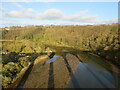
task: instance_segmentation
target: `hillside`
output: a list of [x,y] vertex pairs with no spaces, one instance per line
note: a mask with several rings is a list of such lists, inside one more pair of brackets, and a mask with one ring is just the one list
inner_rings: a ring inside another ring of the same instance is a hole
[[10,40],[19,41],[19,43],[17,42],[11,43],[7,42],[3,42],[3,51],[10,50],[8,51],[17,52],[21,52],[25,53],[27,52],[31,53],[35,51],[37,52],[41,52],[44,51],[45,44],[52,44],[56,45],[69,46],[80,49],[80,50],[85,51],[89,51],[99,55],[109,60],[118,65],[120,65],[120,61],[118,59],[120,52],[118,51],[120,47],[119,48],[118,31],[118,24],[114,24],[110,25],[63,25],[65,26],[60,25],[42,26],[29,26],[21,27],[17,26],[9,27],[9,31],[7,30],[3,30],[2,33],[2,39],[5,40]]

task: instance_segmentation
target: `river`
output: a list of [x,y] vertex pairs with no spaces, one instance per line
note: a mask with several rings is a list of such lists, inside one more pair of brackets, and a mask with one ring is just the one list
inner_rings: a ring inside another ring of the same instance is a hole
[[34,68],[30,74],[24,85],[24,88],[119,88],[119,72],[113,70],[111,65],[106,62],[102,60],[102,58],[88,54],[89,55],[82,53],[77,54],[79,53],[65,52],[61,52],[63,53],[57,53],[51,59],[45,60],[43,64],[38,65],[35,69],[33,65],[33,69]]

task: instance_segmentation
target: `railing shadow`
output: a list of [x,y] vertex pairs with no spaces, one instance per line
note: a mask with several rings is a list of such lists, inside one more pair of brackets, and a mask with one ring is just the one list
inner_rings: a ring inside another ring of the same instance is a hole
[[70,66],[66,57],[66,55],[69,53],[65,52],[64,52],[62,56],[65,62],[67,68],[70,76],[71,78],[71,80],[74,86],[74,88],[80,88],[80,86],[76,78],[73,73],[71,66]]

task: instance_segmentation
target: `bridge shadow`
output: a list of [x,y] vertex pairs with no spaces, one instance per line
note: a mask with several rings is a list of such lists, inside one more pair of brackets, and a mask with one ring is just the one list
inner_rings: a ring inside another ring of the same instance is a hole
[[34,60],[38,57],[38,55],[34,55],[36,56],[32,57],[32,61],[29,67],[26,71],[19,83],[16,88],[16,90],[20,88],[24,88],[24,85],[26,81],[28,78],[28,77],[32,70],[34,64]]
[[[61,52],[66,54],[64,54],[62,54],[63,59],[64,58],[66,65],[71,77],[73,77],[71,80],[72,82],[77,83],[77,80],[74,75],[69,64],[68,63],[67,58],[66,60],[66,55],[68,53],[72,54],[72,55],[76,56],[77,60],[78,58],[80,62],[83,63],[85,62],[79,58],[78,55],[80,53],[85,54],[87,58],[92,60],[96,63],[100,65],[102,67],[109,71],[113,76],[116,76],[113,78],[117,79],[114,81],[119,83],[115,83],[117,84],[120,83],[118,80],[120,80],[120,76],[119,72],[118,75],[114,70],[113,72],[112,66],[108,63],[106,61],[114,62],[115,63],[114,61],[116,60],[117,63],[119,60],[117,59],[118,57],[117,55],[116,59],[114,58],[116,55],[116,53],[120,53],[119,52],[118,50],[103,50],[87,51],[80,51],[79,49],[75,48],[62,46],[46,45],[46,47],[50,47],[48,48],[55,50],[57,52]],[[100,82],[102,86],[106,87],[107,86],[103,84],[105,83],[101,83],[103,82],[97,77],[95,73],[94,73],[87,67],[85,68]],[[74,87],[80,87],[80,85],[75,84]],[[117,67],[117,64],[119,69],[119,65],[120,63],[116,64],[115,64]],[[116,87],[119,87],[119,85],[116,85]],[[109,58],[112,57],[111,59]]]
[[69,52],[64,52],[62,56],[65,62],[67,68],[70,76],[71,78],[71,80],[73,84],[74,88],[80,88],[80,86],[75,76],[74,75],[74,74],[70,65],[69,64],[67,59],[66,56],[68,53]]
[[[64,52],[68,52],[72,54],[78,58],[80,60],[78,61],[84,62],[84,61],[80,59],[77,55],[79,54],[86,55],[86,57],[91,58],[91,56],[95,56],[93,57],[101,59],[101,61],[99,60],[94,60],[94,61],[103,67],[109,70],[111,69],[111,66],[107,63],[105,62],[108,61],[112,63],[119,68],[120,68],[120,60],[118,59],[119,57],[120,51],[118,50],[101,50],[103,49],[99,50],[95,50],[89,51],[81,50],[77,48],[64,46],[60,46],[50,45],[46,44],[45,47],[49,47],[51,49],[56,52],[63,53]],[[107,67],[108,65],[109,69]]]
[[54,88],[54,69],[53,62],[50,63],[49,71],[49,75],[48,84],[48,88]]
[[[71,81],[70,79],[69,84],[71,84],[75,87],[73,88],[78,88],[81,86],[79,84],[81,83],[77,82],[78,79],[79,81],[81,76],[77,76],[81,73],[80,68],[82,68],[83,67],[86,68],[87,71],[85,72],[89,72],[95,79],[96,80],[97,80],[102,87],[102,88],[106,88],[102,90],[110,90],[108,89],[112,87],[113,86],[108,86],[107,83],[104,83],[104,81],[100,79],[102,78],[98,77],[101,76],[105,78],[107,80],[105,82],[107,81],[113,85],[115,89],[116,88],[119,88],[120,81],[119,83],[120,77],[120,73],[117,73],[113,72],[112,74],[107,72],[106,73],[103,71],[100,72],[100,75],[97,75],[95,71],[94,73],[94,69],[90,69],[90,66],[89,65],[85,65],[84,63],[80,62],[83,60],[80,60],[76,54],[67,52],[66,53],[65,51],[63,56],[67,65],[66,65],[68,69],[69,73],[70,71],[71,77]],[[75,72],[73,75],[73,71],[72,73],[71,68],[69,64],[68,65],[68,60],[66,59],[66,55],[69,54],[70,54],[76,57],[79,61],[79,62],[83,64],[80,64],[80,66],[78,64],[80,63],[78,63],[75,65],[78,65],[78,66],[75,70]],[[88,81],[87,81],[85,77],[84,76],[85,76],[85,75],[81,77],[83,78],[84,77],[84,79],[84,81],[82,82],[86,82],[86,86],[87,86],[87,82],[90,82]],[[98,88],[100,88],[99,85]],[[91,78],[90,81],[92,80]],[[82,65],[82,67],[81,66]]]
[[62,46],[58,46],[45,44],[45,47],[48,47],[59,52],[67,52],[68,51],[74,53],[82,53],[80,52],[88,53],[92,53],[94,55],[100,56],[102,58],[107,61],[109,61],[114,64],[119,68],[120,68],[120,59],[119,61],[120,55],[120,50],[119,49],[117,50],[109,50],[99,49],[99,48],[95,50],[81,50],[77,48],[73,47]]

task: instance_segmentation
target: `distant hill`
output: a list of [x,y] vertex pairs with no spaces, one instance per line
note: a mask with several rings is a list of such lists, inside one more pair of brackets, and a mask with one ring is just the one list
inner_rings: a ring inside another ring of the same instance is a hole
[[[10,28],[9,32],[8,30],[3,30],[2,32],[2,36],[3,40],[26,40],[30,42],[34,42],[34,46],[33,44],[26,44],[26,46],[35,48],[42,47],[40,46],[43,42],[45,43],[59,45],[65,45],[72,46],[78,48],[82,50],[89,51],[93,52],[107,59],[109,59],[115,61],[115,63],[119,63],[120,65],[120,61],[118,59],[120,53],[119,52],[120,46],[119,48],[119,43],[120,43],[118,39],[118,24],[113,24],[109,25],[60,25],[42,26],[34,26],[16,27],[8,27]],[[6,45],[4,45],[3,48],[4,51]],[[14,48],[14,44],[13,47],[11,45],[11,49],[12,48]],[[23,45],[19,46],[20,47]],[[17,51],[16,48],[15,50]],[[10,47],[8,48],[10,49]]]

